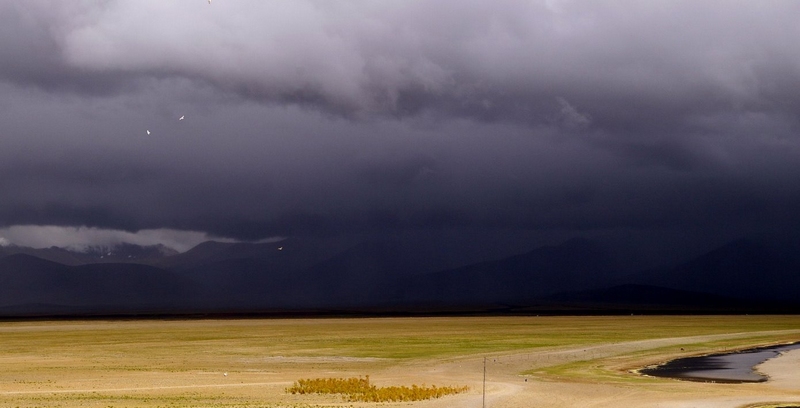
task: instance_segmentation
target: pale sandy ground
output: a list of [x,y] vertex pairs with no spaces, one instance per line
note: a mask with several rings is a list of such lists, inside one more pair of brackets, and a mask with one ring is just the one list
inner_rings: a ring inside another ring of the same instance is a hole
[[[257,371],[244,368],[253,366],[253,361],[241,361],[242,369],[233,368],[227,377],[221,371],[195,372],[129,372],[118,378],[95,378],[78,375],[74,379],[51,383],[45,378],[23,382],[0,381],[0,406],[49,406],[32,404],[40,397],[50,398],[42,401],[59,401],[57,395],[104,394],[128,396],[201,394],[216,398],[234,397],[261,400],[266,407],[294,406],[447,408],[451,407],[478,408],[578,407],[653,408],[736,408],[771,402],[800,402],[800,350],[793,351],[760,365],[757,369],[770,377],[770,382],[754,384],[712,384],[643,377],[630,370],[654,363],[652,354],[637,355],[637,351],[659,349],[660,359],[681,356],[680,345],[748,336],[726,333],[726,335],[673,338],[627,342],[576,348],[555,348],[486,356],[486,397],[484,405],[483,387],[484,357],[469,357],[396,364],[378,359],[357,359],[341,357],[265,357]],[[298,396],[286,394],[285,389],[299,378],[358,376],[370,372],[372,382],[379,386],[406,384],[469,386],[470,392],[437,400],[409,403],[369,404],[365,403],[350,404],[329,396]],[[590,361],[587,375],[558,377],[538,371],[565,363]],[[103,400],[94,405],[88,397],[84,400],[65,400],[63,406],[108,406]],[[132,401],[116,406],[135,406]],[[527,376],[520,373],[533,372]]]
[[[715,408],[738,408],[773,402],[800,402],[800,350],[796,350],[762,364],[756,368],[771,378],[769,382],[752,384],[718,384],[659,379],[643,379],[630,370],[653,361],[627,359],[616,362],[613,356],[634,351],[676,345],[676,355],[680,349],[677,345],[698,341],[735,337],[730,335],[690,338],[661,339],[605,345],[578,349],[566,349],[495,356],[487,358],[486,408],[568,407]],[[428,401],[404,406],[436,408],[453,407],[479,408],[483,406],[483,359],[464,359],[421,368],[414,378],[429,377],[430,383],[445,384],[467,384],[472,388],[469,394],[456,396],[437,401]],[[597,368],[617,374],[605,381],[566,379],[560,379],[534,374],[525,377],[518,373],[538,367],[545,367],[569,361],[596,360],[601,364]],[[408,372],[397,374],[395,381],[402,381]]]

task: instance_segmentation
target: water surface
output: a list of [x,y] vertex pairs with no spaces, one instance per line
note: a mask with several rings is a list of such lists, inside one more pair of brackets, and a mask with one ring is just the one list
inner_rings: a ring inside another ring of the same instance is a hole
[[776,357],[789,350],[800,349],[800,343],[763,347],[734,352],[676,359],[656,367],[643,369],[639,372],[647,375],[696,381],[733,383],[752,382],[765,382],[768,378],[754,370],[755,366],[769,359]]

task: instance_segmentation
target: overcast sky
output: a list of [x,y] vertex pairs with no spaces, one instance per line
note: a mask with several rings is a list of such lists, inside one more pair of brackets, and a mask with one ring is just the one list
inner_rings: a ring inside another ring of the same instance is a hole
[[262,240],[276,237],[464,229],[545,234],[612,233],[671,237],[680,241],[717,242],[753,234],[785,234],[800,228],[800,137],[797,117],[800,112],[800,3],[795,1],[432,1],[186,0],[0,0],[0,242],[43,246],[120,239],[169,243],[181,249],[207,238]]

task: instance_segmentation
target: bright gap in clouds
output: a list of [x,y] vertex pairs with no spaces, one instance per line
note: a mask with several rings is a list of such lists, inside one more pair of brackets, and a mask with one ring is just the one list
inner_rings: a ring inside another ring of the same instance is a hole
[[[210,236],[203,232],[166,229],[152,229],[135,232],[84,227],[18,225],[0,229],[0,246],[14,245],[38,248],[55,246],[80,250],[87,247],[101,245],[107,246],[122,243],[126,243],[144,246],[162,244],[178,251],[183,252],[205,241],[212,240],[222,242],[236,242],[235,240]],[[283,239],[279,237],[262,240],[266,242],[275,242]]]

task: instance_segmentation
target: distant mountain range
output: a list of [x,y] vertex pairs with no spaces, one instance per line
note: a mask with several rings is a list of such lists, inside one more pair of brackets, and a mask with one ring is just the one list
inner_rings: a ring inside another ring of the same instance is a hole
[[289,239],[276,243],[235,243],[205,242],[182,254],[163,246],[139,246],[131,244],[90,248],[80,251],[54,247],[39,249],[11,246],[0,247],[0,316],[147,315],[234,313],[534,313],[556,312],[579,313],[638,311],[653,312],[800,311],[800,258],[797,251],[746,240],[732,242],[680,265],[631,273],[620,273],[613,255],[598,243],[578,238],[505,258],[458,265],[448,254],[429,245],[400,240],[369,241],[345,248],[299,239]]
[[0,257],[16,254],[25,254],[66,265],[79,265],[97,263],[148,263],[155,260],[178,255],[177,251],[162,245],[142,246],[126,243],[122,243],[112,246],[90,246],[79,250],[54,247],[37,249],[12,245],[0,248]]

